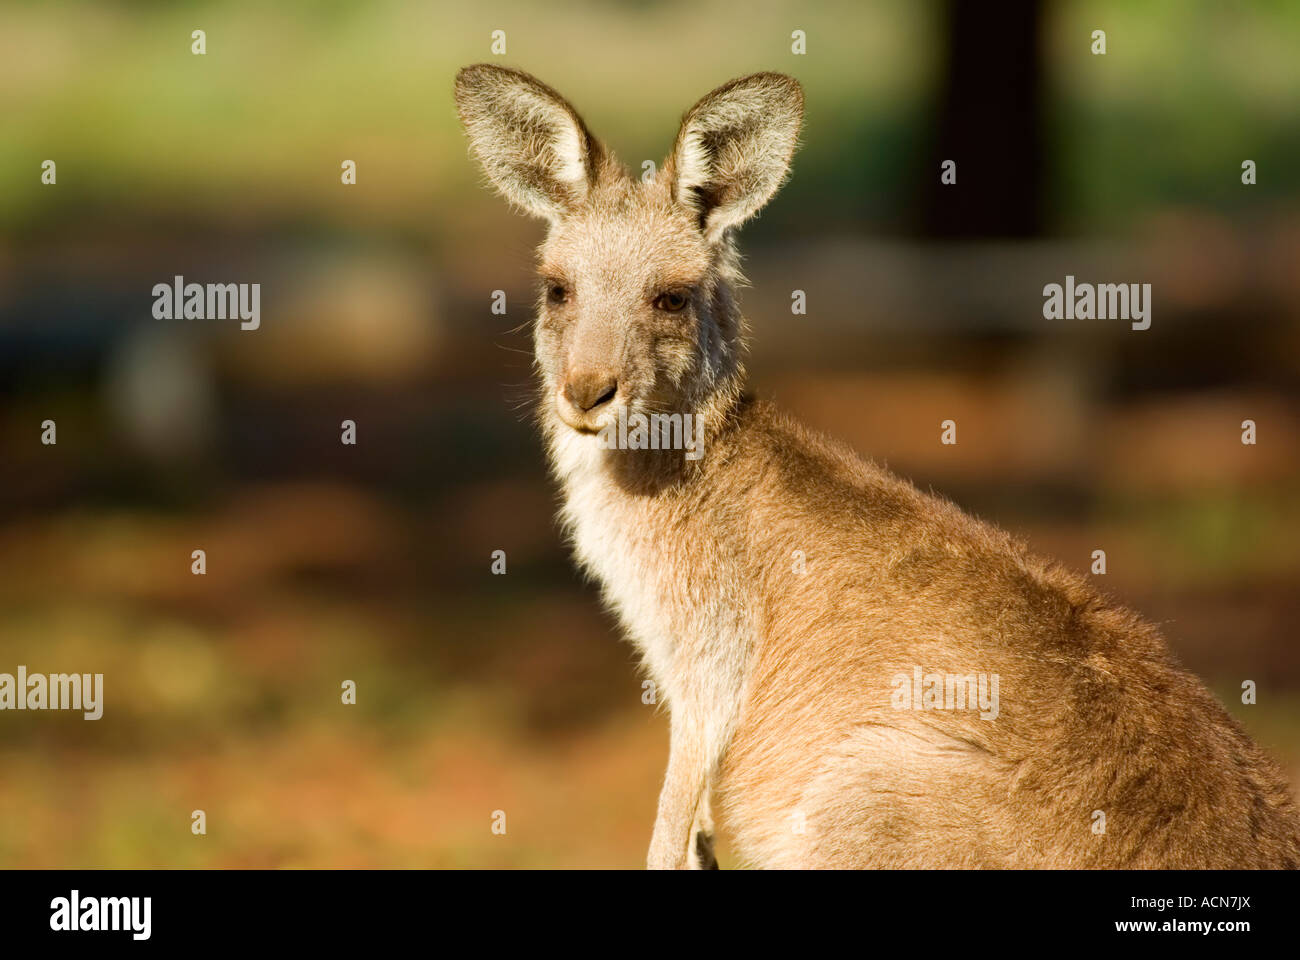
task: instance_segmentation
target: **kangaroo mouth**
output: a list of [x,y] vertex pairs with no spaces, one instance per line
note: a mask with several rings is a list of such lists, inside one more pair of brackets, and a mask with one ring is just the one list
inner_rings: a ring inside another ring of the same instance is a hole
[[618,407],[614,402],[605,401],[598,408],[587,411],[580,410],[560,396],[554,403],[555,413],[560,421],[568,427],[578,433],[592,435],[598,434],[612,421],[616,419]]

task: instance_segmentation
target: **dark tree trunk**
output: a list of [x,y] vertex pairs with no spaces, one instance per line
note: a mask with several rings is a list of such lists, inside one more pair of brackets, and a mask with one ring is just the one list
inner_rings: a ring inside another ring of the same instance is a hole
[[[1044,140],[1041,115],[1044,80],[1043,55],[1040,40],[1043,15],[1042,0],[999,0],[995,4],[950,0],[944,4],[941,24],[946,46],[936,105],[936,122],[928,168],[923,172],[921,197],[922,233],[932,238],[1021,237],[1041,234],[1046,218],[1042,200],[1046,181]],[[940,183],[941,162],[956,161],[956,185]]]

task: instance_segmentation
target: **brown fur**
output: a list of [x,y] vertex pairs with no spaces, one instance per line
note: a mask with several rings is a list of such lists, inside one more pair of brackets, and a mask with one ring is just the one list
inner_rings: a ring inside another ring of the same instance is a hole
[[[562,516],[579,559],[621,618],[671,716],[670,756],[648,860],[653,867],[709,866],[712,856],[712,796],[743,860],[778,867],[1294,867],[1300,864],[1300,818],[1282,775],[1194,677],[1177,667],[1155,627],[1103,597],[1082,577],[1030,555],[1019,543],[742,394],[744,322],[734,298],[741,277],[732,233],[768,201],[787,174],[802,116],[802,91],[789,77],[762,73],[726,84],[691,108],[661,173],[650,184],[633,180],[558,94],[522,72],[482,64],[460,71],[455,97],[474,152],[506,198],[551,224],[540,254],[543,288],[535,332],[542,426],[565,498]],[[929,673],[998,675],[1000,710],[993,720],[967,709],[902,710],[892,702],[892,678],[919,666]],[[619,411],[703,414],[704,457],[688,461],[679,450],[610,450],[598,446],[595,433]],[[1105,833],[1094,832],[1095,810],[1105,814]]]

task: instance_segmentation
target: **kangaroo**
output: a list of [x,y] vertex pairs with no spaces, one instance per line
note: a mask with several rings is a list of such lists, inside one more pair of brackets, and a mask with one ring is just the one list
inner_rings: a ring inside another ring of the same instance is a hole
[[[746,325],[736,298],[744,281],[733,234],[771,199],[788,174],[803,118],[803,89],[791,77],[765,72],[730,81],[686,112],[671,152],[655,177],[635,181],[559,93],[521,71],[481,63],[459,71],[454,95],[472,154],[506,200],[549,224],[540,252],[540,292],[534,331],[540,425],[563,500],[561,520],[579,561],[620,619],[670,715],[669,755],[647,859],[649,868],[713,868],[714,808],[743,864],[776,868],[1279,868],[1300,866],[1300,816],[1282,774],[1196,678],[1178,667],[1156,628],[1102,595],[1080,575],[1030,554],[1021,543],[743,393]],[[698,449],[647,440],[645,422],[671,423],[693,415]]]

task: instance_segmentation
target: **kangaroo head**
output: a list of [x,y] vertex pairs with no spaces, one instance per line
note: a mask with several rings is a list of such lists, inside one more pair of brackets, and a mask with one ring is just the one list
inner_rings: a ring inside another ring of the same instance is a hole
[[686,113],[670,155],[650,181],[636,180],[590,132],[574,108],[555,91],[522,71],[482,63],[459,71],[454,95],[471,147],[491,181],[510,202],[550,225],[540,251],[540,301],[534,332],[536,362],[541,378],[543,424],[554,433],[595,434],[625,407],[627,413],[700,412],[734,400],[741,382],[742,320],[732,292],[743,281],[731,234],[769,202],[788,172],[802,117],[801,86],[790,77],[767,72],[737,79],[711,92]]

